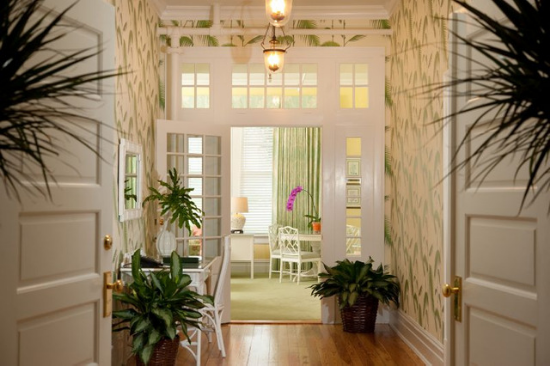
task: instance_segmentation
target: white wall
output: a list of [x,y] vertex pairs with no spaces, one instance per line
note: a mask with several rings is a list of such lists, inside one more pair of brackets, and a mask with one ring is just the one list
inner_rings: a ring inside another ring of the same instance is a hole
[[[384,257],[383,226],[384,212],[384,103],[385,51],[383,47],[361,48],[289,48],[286,63],[318,63],[318,108],[298,110],[272,110],[265,109],[247,110],[231,108],[231,76],[232,64],[245,62],[263,63],[261,48],[246,49],[193,47],[182,49],[180,54],[170,54],[167,70],[169,70],[167,104],[168,117],[186,124],[208,124],[230,126],[322,127],[323,217],[323,240],[322,251],[323,261],[329,265],[345,257],[345,137],[361,137],[363,142],[362,175],[362,207],[364,211],[362,223],[363,243],[363,255],[359,259],[366,260],[370,255],[378,261],[382,261]],[[184,110],[180,108],[181,94],[179,70],[182,62],[211,63],[211,108],[207,110]],[[369,63],[369,109],[343,110],[339,108],[339,63]],[[322,312],[323,322],[332,322],[335,318],[335,311],[332,302],[325,302]]]

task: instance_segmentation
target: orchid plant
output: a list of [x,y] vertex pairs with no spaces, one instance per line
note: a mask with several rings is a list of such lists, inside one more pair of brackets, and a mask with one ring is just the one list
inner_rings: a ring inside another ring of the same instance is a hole
[[296,186],[291,192],[288,198],[287,203],[287,211],[292,211],[294,207],[294,203],[298,194],[303,191],[307,193],[311,199],[313,210],[313,214],[309,214],[303,215],[310,220],[307,226],[311,226],[312,222],[321,222],[321,218],[315,204],[313,197],[310,192],[306,190],[301,186]]

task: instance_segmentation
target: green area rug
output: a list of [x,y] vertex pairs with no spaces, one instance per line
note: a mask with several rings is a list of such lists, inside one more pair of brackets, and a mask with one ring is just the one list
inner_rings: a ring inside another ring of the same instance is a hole
[[287,275],[281,284],[278,277],[270,279],[265,275],[256,275],[253,280],[248,277],[231,277],[231,321],[246,320],[273,321],[283,321],[287,320],[296,321],[304,320],[309,321],[315,320],[320,321],[321,311],[321,300],[310,295],[312,290],[307,288],[317,280],[310,279],[301,280],[300,285],[290,281]]

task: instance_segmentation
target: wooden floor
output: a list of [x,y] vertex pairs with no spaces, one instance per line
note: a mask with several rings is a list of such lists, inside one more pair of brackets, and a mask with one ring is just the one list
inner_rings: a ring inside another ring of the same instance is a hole
[[[390,366],[425,365],[414,353],[396,334],[388,325],[378,324],[374,334],[357,334],[343,332],[341,325],[302,324],[230,324],[222,326],[227,353],[227,357],[223,359],[217,347],[215,337],[212,343],[208,343],[206,336],[203,336],[201,365],[236,365],[241,366],[286,365],[290,366],[299,365],[371,365]],[[194,360],[185,349],[180,348],[178,353],[177,366],[194,365]]]

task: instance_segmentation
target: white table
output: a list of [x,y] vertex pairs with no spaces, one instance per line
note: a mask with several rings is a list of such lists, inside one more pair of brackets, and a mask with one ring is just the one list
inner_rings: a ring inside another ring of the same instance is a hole
[[235,262],[242,261],[250,262],[250,278],[254,280],[254,236],[247,234],[230,234],[231,242],[231,262]]
[[[182,264],[182,272],[189,275],[192,281],[189,286],[195,287],[198,294],[202,295],[207,294],[207,289],[206,282],[210,274],[212,266],[219,257],[217,257],[210,259],[205,259],[197,263],[188,263]],[[133,282],[132,272],[131,267],[121,267],[121,277],[124,283],[129,283]],[[159,268],[142,268],[144,273],[161,271],[170,269],[169,264]]]

